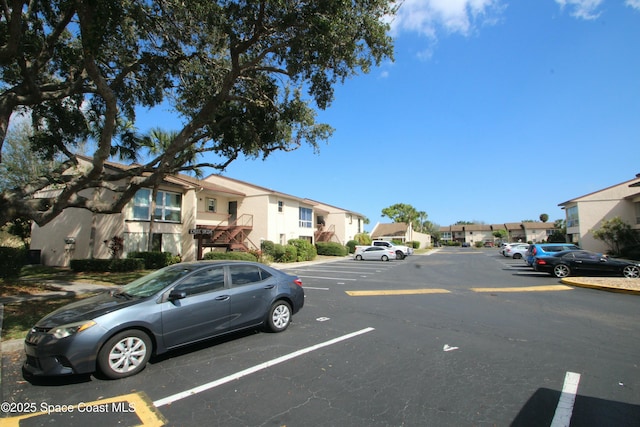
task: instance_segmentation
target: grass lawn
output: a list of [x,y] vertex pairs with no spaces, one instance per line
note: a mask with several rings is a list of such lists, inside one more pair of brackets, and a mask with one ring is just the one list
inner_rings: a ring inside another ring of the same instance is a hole
[[[0,297],[22,295],[36,295],[52,290],[52,286],[46,283],[51,280],[123,285],[150,272],[145,270],[141,271],[121,273],[76,273],[68,269],[34,266],[23,269],[19,279],[9,280],[0,279]],[[40,319],[57,308],[90,295],[80,295],[72,297],[60,297],[30,301],[10,303],[5,304],[2,325],[2,341],[16,339],[23,339],[30,328]]]

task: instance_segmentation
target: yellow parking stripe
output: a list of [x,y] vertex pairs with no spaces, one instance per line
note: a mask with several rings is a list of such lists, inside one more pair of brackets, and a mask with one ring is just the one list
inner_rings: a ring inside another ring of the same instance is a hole
[[573,288],[568,286],[562,285],[550,285],[546,286],[541,286],[519,287],[493,288],[471,288],[472,291],[477,292],[528,292],[551,291],[557,291],[572,290]]
[[403,290],[376,290],[354,291],[345,291],[348,295],[353,296],[376,296],[399,295],[406,295],[429,294],[437,294],[450,293],[450,291],[443,289],[407,289]]
[[40,411],[9,418],[0,419],[0,426],[7,427],[19,427],[22,420],[30,418],[55,415],[63,419],[66,414],[90,413],[95,416],[103,416],[108,417],[111,413],[115,418],[119,414],[128,413],[132,413],[139,419],[139,426],[148,427],[159,427],[164,425],[168,422],[144,392],[139,392],[95,401],[67,405],[46,403],[44,402],[29,407],[40,410]]

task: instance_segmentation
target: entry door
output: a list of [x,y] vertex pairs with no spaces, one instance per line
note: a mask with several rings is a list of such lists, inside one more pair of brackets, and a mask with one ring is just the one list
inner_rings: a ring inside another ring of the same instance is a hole
[[235,222],[237,218],[237,201],[230,201],[228,204],[229,222],[230,224]]

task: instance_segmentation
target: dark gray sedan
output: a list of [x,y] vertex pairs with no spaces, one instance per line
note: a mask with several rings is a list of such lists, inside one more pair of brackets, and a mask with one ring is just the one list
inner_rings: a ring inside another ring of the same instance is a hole
[[202,261],[198,262],[175,264],[156,271],[114,291],[107,292],[64,306],[41,319],[30,331],[25,340],[26,360],[23,367],[27,374],[44,375],[87,374],[99,369],[105,376],[115,379],[136,374],[144,368],[152,354],[161,354],[178,347],[239,330],[263,325],[272,332],[283,332],[290,324],[292,316],[304,306],[304,293],[300,279],[259,263],[236,261]]

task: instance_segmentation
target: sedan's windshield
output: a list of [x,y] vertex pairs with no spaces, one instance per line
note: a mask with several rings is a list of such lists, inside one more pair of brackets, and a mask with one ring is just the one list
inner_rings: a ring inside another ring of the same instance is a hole
[[131,296],[146,297],[150,296],[162,290],[167,286],[188,274],[195,269],[195,266],[183,265],[174,265],[156,271],[148,275],[142,277],[126,285],[121,288],[121,293]]

